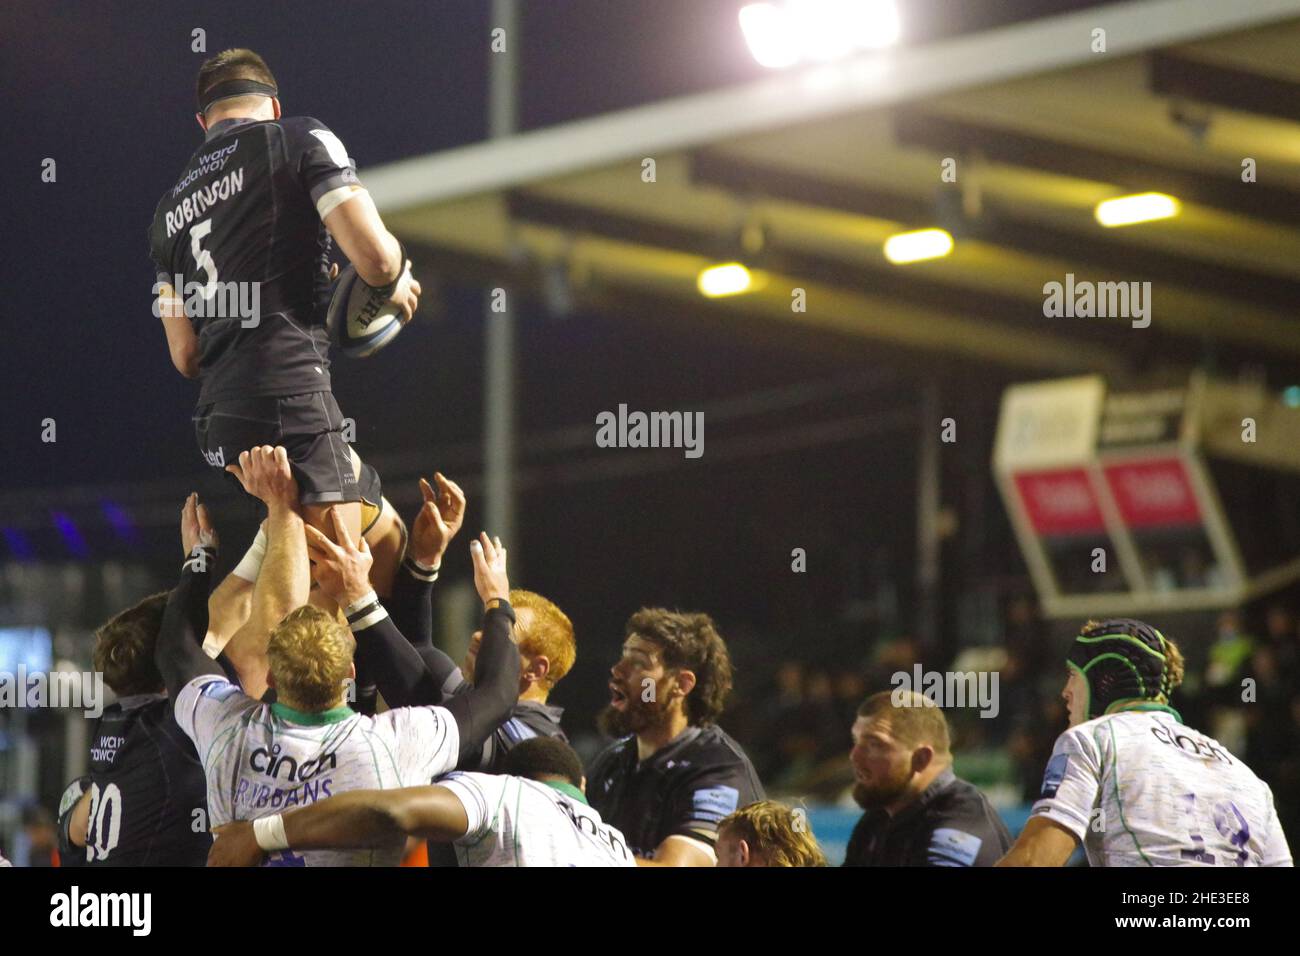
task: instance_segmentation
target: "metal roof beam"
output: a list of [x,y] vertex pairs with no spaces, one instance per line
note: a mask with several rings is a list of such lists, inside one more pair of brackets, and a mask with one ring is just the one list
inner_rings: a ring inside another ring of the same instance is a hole
[[1222,107],[1236,111],[1300,123],[1300,83],[1235,67],[1212,63],[1190,57],[1177,51],[1161,50],[1149,56],[1149,87],[1153,93]]
[[[1138,260],[1144,278],[1257,304],[1289,316],[1300,298],[1300,281],[1265,273],[1193,260],[1188,257],[1144,247],[1139,250],[1127,244],[1076,231],[1057,228],[1012,215],[985,196],[985,214],[977,220],[965,220],[959,238],[964,236],[1032,255],[1051,256],[1103,271],[1130,273]],[[871,217],[890,219],[912,227],[936,225],[936,202],[853,186],[751,163],[703,149],[692,156],[692,180],[742,195],[773,198]]]
[[1300,227],[1300,193],[1263,184],[1242,182],[1237,164],[1225,169],[1221,178],[1124,154],[1055,139],[910,111],[895,116],[895,134],[900,144],[937,152],[944,156],[979,153],[985,160],[1105,183],[1133,192],[1162,191],[1185,201],[1293,228]]
[[603,165],[700,146],[815,119],[896,104],[1098,61],[1089,41],[1093,28],[1105,27],[1109,44],[1107,57],[1125,56],[1300,16],[1300,0],[1253,0],[1249,4],[1216,0],[1143,0],[1092,8],[1060,16],[1039,19],[917,47],[905,46],[804,69],[784,72],[754,82],[660,102],[363,170],[363,178],[383,213],[494,190],[510,188]]

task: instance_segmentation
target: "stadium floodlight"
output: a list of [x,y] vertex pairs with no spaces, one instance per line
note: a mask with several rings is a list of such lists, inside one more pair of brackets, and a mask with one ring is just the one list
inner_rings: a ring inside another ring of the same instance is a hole
[[886,239],[884,246],[884,254],[888,261],[896,265],[905,264],[939,258],[950,254],[954,246],[953,237],[947,230],[936,228],[927,228],[893,235]]
[[1180,209],[1178,200],[1166,194],[1155,192],[1148,192],[1103,201],[1098,204],[1095,210],[1095,217],[1102,226],[1110,228],[1169,218],[1177,215]]
[[710,266],[702,270],[697,279],[697,287],[703,296],[713,298],[738,294],[748,291],[751,287],[753,280],[749,269],[738,261]]
[[889,46],[897,42],[901,33],[901,23],[894,0],[786,0],[781,4],[767,2],[748,4],[738,12],[741,29],[752,54],[760,65],[770,68],[785,68],[800,62],[822,62],[842,57],[857,51]]

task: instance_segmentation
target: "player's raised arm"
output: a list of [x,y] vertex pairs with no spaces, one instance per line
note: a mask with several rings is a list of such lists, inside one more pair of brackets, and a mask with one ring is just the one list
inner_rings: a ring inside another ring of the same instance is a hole
[[209,583],[215,567],[217,538],[208,517],[206,507],[200,504],[196,494],[190,494],[182,510],[182,543],[187,555],[179,583],[169,595],[155,651],[155,659],[169,696],[174,702],[182,688],[196,677],[207,674],[224,677],[224,672],[202,649],[203,638],[207,631]]
[[[369,556],[363,540],[358,547],[342,528],[338,544],[309,526],[307,530],[315,577],[326,594],[343,607],[359,646],[370,645],[366,660],[385,699],[393,706],[427,705],[443,698],[448,675],[430,670],[401,633],[371,589],[368,578]],[[513,636],[514,612],[510,606],[505,547],[483,535],[471,545],[477,589],[485,604],[483,643],[479,655],[480,684],[445,704],[457,722],[460,760],[476,752],[491,733],[508,718],[517,698],[520,662]]]
[[253,593],[267,549],[267,539],[264,520],[248,550],[240,561],[215,588],[209,597],[209,631],[204,643],[205,651],[214,659],[221,653],[237,631],[246,623],[251,614]]
[[[392,594],[385,602],[394,623],[422,658],[425,669],[432,678],[431,694],[415,699],[404,699],[403,704],[438,704],[469,687],[457,663],[433,644],[432,593],[447,549],[463,524],[466,508],[466,496],[457,484],[440,473],[434,473],[437,490],[426,479],[421,479],[420,486],[424,502],[414,521],[406,556],[395,577]],[[374,663],[383,669],[386,663],[373,660],[376,655],[384,653],[381,641],[360,640],[357,651],[358,669],[374,674]],[[401,654],[407,662],[401,666],[409,666],[409,655]],[[385,698],[394,703],[386,692]]]
[[405,559],[395,577],[392,594],[386,603],[397,626],[416,647],[433,646],[432,587],[438,576],[445,553],[463,523],[466,507],[466,495],[457,484],[439,473],[434,474],[437,490],[426,480],[419,479],[423,503],[413,523]]
[[401,244],[386,228],[368,191],[357,183],[337,189],[337,205],[323,216],[324,225],[364,281],[374,287],[381,287],[397,281],[405,265]]
[[515,613],[509,602],[510,587],[507,572],[507,552],[499,538],[493,539],[481,532],[479,538],[471,543],[476,588],[484,604],[483,636],[475,668],[476,683],[472,689],[458,695],[444,705],[456,719],[459,731],[461,761],[478,754],[485,741],[510,715],[517,701],[521,663],[514,630]]
[[372,561],[367,542],[362,538],[355,541],[335,512],[331,511],[328,517],[334,528],[337,543],[309,524],[306,531],[313,576],[324,593],[342,609],[357,640],[357,664],[373,678],[380,692],[392,708],[436,703],[440,696],[438,682],[426,669],[422,660],[394,623],[374,592],[369,576]]
[[283,447],[260,446],[240,454],[239,465],[229,465],[226,470],[236,475],[247,492],[265,502],[269,511],[266,525],[267,549],[254,587],[249,618],[226,645],[225,652],[238,672],[245,693],[256,699],[266,692],[267,646],[272,629],[291,611],[307,603],[310,575],[303,521],[298,504],[299,491]]
[[288,813],[221,827],[208,859],[209,866],[258,866],[268,851],[377,847],[390,845],[396,837],[413,836],[437,842],[450,842],[464,836],[470,826],[462,801],[446,788],[436,785],[388,790],[363,790],[340,794]]

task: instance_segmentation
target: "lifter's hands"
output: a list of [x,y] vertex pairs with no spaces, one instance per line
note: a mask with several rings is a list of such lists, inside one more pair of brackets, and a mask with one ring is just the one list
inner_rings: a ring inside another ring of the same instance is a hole
[[250,867],[260,865],[264,858],[264,852],[257,844],[251,822],[239,821],[216,828],[214,841],[208,855],[207,865],[211,867]]
[[216,531],[212,525],[205,505],[201,504],[196,493],[191,493],[181,511],[181,531],[183,554],[188,557],[197,546],[216,548],[218,541]]
[[298,508],[299,491],[288,461],[286,449],[282,446],[259,446],[239,454],[239,464],[228,464],[224,470],[234,475],[248,493],[266,503],[268,508],[279,507]]
[[481,532],[479,538],[471,542],[470,548],[474,569],[475,586],[485,606],[494,599],[509,600],[510,587],[506,571],[507,553],[499,538],[494,541],[487,536],[485,532]]
[[309,559],[313,562],[312,576],[324,593],[340,607],[345,608],[374,591],[368,575],[373,561],[368,544],[363,536],[358,543],[353,543],[346,524],[335,507],[327,511],[334,530],[336,541],[332,541],[324,534],[310,525],[305,525]]
[[466,497],[462,489],[454,482],[439,473],[435,473],[434,478],[438,488],[437,492],[423,477],[419,480],[424,503],[414,522],[408,552],[419,563],[427,567],[438,567],[450,543],[462,526],[466,508]]

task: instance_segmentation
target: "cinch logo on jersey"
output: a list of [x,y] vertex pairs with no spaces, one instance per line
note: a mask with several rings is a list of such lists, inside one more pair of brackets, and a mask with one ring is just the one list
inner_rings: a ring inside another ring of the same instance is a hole
[[241,778],[234,797],[234,803],[254,809],[278,809],[309,803],[332,795],[333,777],[317,778],[322,774],[337,769],[337,755],[331,751],[318,758],[300,763],[290,755],[281,755],[281,748],[277,745],[270,749],[256,748],[249,756],[249,766],[259,774],[301,785],[289,788],[278,788],[246,778]]
[[1187,734],[1179,733],[1170,728],[1162,727],[1152,727],[1151,732],[1156,739],[1167,745],[1177,747],[1180,751],[1193,753],[1198,756],[1205,757],[1231,764],[1232,760],[1224,751],[1205,740],[1194,737]]
[[629,852],[625,844],[616,838],[610,828],[598,826],[594,818],[580,813],[570,802],[563,800],[557,800],[556,805],[568,815],[577,829],[584,831],[597,838],[610,850],[615,854],[622,857],[628,856]]
[[177,183],[173,190],[173,196],[177,195],[196,179],[209,173],[222,171],[227,161],[238,147],[239,141],[237,140],[231,144],[198,157],[198,165]]
[[57,671],[50,674],[39,672],[29,674],[21,664],[16,673],[0,671],[0,707],[31,708],[82,708],[86,717],[97,718],[103,713],[103,674],[88,672]]
[[325,771],[337,769],[337,759],[335,753],[331,752],[324,755],[318,760],[306,760],[299,766],[294,757],[287,755],[281,756],[281,747],[275,744],[269,751],[264,748],[253,750],[250,756],[250,765],[253,770],[279,780],[282,770],[289,781],[306,781]]
[[185,197],[174,209],[167,212],[165,218],[168,238],[196,219],[201,217],[219,202],[228,199],[242,190],[244,179],[244,168],[240,167],[206,186],[196,190],[190,195]]
[[151,931],[151,893],[81,893],[75,884],[68,893],[54,894],[51,898],[50,924],[54,927],[130,927],[134,936],[148,936]]
[[[205,284],[194,281],[186,283],[183,275],[175,274],[170,285],[183,300],[158,298],[170,283],[159,280],[153,286],[154,303],[153,310],[155,318],[162,318],[164,302],[173,303],[181,300],[185,315],[190,318],[239,318],[243,328],[256,327],[260,321],[260,282],[226,282],[210,278]],[[213,273],[210,256],[206,260],[200,257],[199,264]]]

